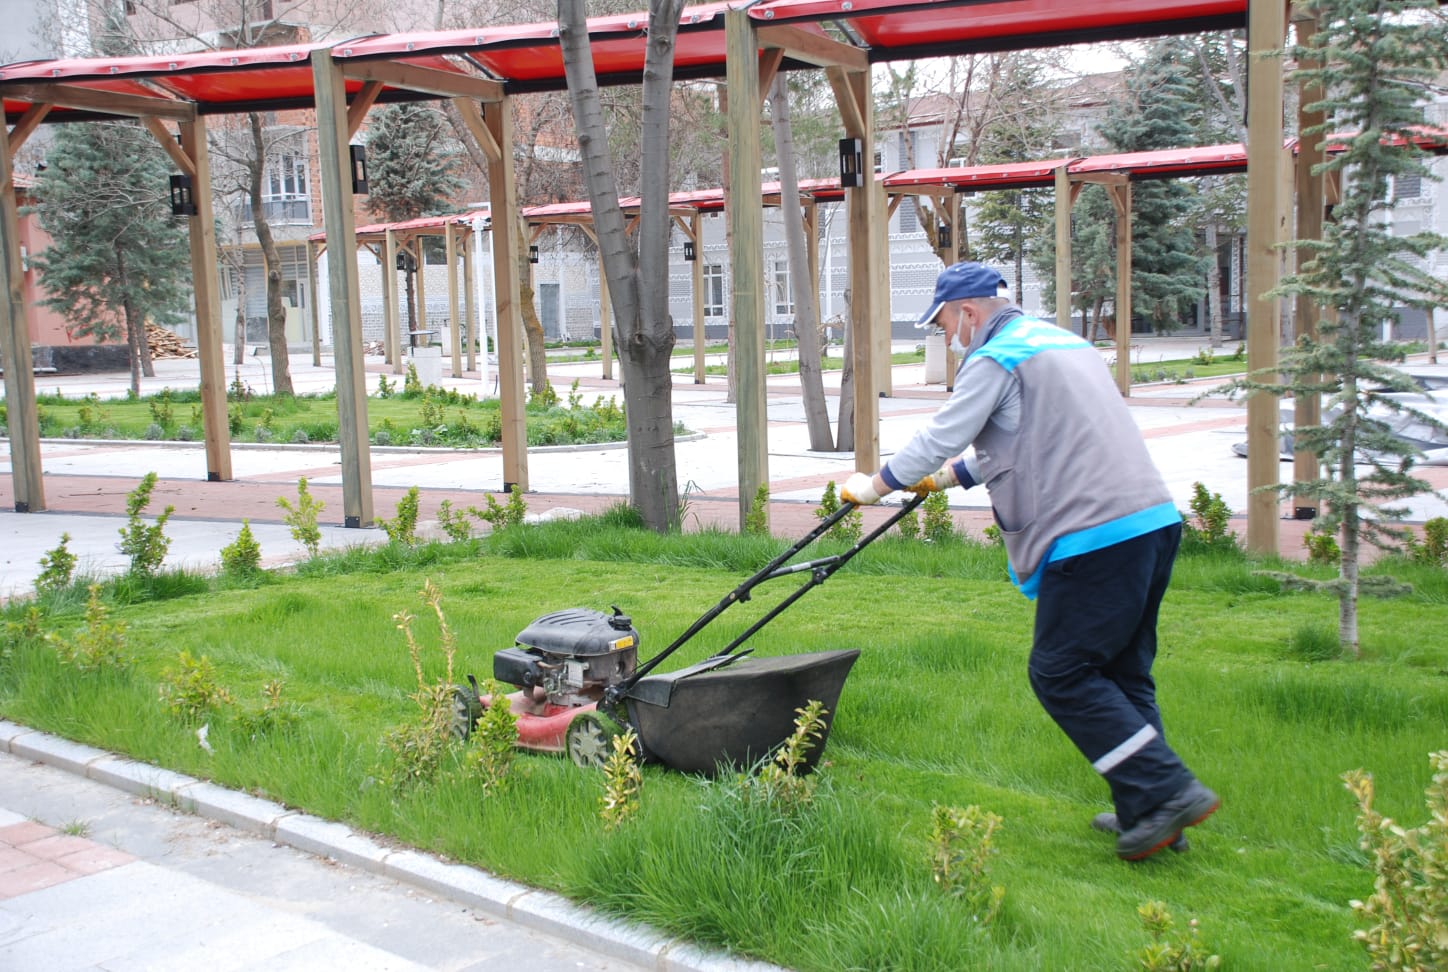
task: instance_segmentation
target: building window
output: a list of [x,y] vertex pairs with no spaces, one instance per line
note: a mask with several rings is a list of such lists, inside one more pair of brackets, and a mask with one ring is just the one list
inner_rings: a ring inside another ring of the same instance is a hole
[[1417,173],[1405,173],[1395,177],[1393,197],[1395,200],[1406,199],[1415,199],[1421,197],[1421,175]]
[[300,154],[282,154],[269,161],[264,174],[263,189],[263,203],[264,211],[269,222],[310,224],[312,220],[307,158]]
[[902,200],[898,210],[899,224],[899,232],[904,233],[916,233],[920,228],[920,224],[918,212],[918,202],[915,196],[906,196]]
[[705,317],[723,317],[725,312],[724,305],[724,269],[722,264],[713,263],[704,265],[702,276],[703,280],[703,301]]
[[790,285],[789,265],[787,260],[775,260],[773,264],[773,281],[775,301],[774,310],[775,315],[785,315],[794,313],[794,307]]

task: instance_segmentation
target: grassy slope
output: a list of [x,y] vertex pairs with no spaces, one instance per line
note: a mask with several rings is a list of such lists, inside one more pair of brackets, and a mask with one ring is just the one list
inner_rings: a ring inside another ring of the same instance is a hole
[[[514,787],[484,802],[459,779],[398,796],[375,782],[381,734],[413,713],[414,675],[392,613],[422,610],[415,593],[428,576],[443,589],[448,618],[460,640],[459,670],[490,674],[490,657],[538,614],[563,607],[619,605],[632,615],[648,658],[767,557],[765,541],[718,535],[663,540],[592,526],[515,531],[495,543],[536,559],[447,554],[423,568],[279,578],[260,587],[123,607],[138,661],[132,673],[79,676],[59,668],[45,648],[20,648],[6,670],[0,707],[6,717],[246,789],[542,885],[698,939],[726,944],[797,968],[1120,968],[1145,939],[1134,912],[1145,900],[1162,899],[1180,919],[1199,918],[1205,940],[1234,968],[1360,968],[1348,900],[1370,893],[1341,772],[1362,765],[1378,774],[1379,808],[1413,826],[1422,821],[1428,751],[1443,748],[1448,718],[1448,586],[1442,571],[1417,573],[1413,598],[1363,602],[1363,661],[1309,664],[1283,651],[1297,627],[1332,624],[1335,606],[1323,595],[1277,595],[1236,558],[1184,557],[1163,610],[1158,678],[1168,733],[1185,760],[1225,798],[1222,812],[1192,833],[1193,851],[1128,866],[1086,822],[1107,803],[1105,788],[1036,704],[1024,677],[1031,607],[1005,583],[998,551],[929,549],[883,541],[768,627],[755,642],[761,655],[857,646],[864,650],[841,699],[820,796],[805,817],[782,821],[733,799],[734,788],[648,768],[641,816],[611,834],[596,819],[599,781],[555,759],[523,757]],[[305,716],[288,740],[245,740],[227,719],[212,719],[212,758],[156,704],[156,680],[184,646],[209,657],[234,696],[255,708],[263,682],[279,676]],[[924,856],[931,804],[979,804],[1005,817],[991,876],[1008,891],[1002,918],[985,934],[932,885]],[[677,656],[680,664],[699,658],[790,589],[780,580],[725,616]]]

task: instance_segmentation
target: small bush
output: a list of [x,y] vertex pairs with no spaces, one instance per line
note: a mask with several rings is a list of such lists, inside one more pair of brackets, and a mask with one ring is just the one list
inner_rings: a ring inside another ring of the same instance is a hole
[[1333,564],[1338,562],[1340,558],[1340,549],[1333,534],[1313,528],[1304,537],[1304,545],[1308,551],[1310,563]]
[[262,688],[263,704],[259,709],[240,709],[235,716],[235,722],[242,735],[253,741],[269,736],[273,737],[290,733],[300,720],[300,714],[296,707],[282,698],[283,682],[279,679],[271,679]]
[[91,674],[126,668],[131,661],[125,635],[126,627],[124,622],[110,620],[108,608],[100,601],[100,585],[93,584],[89,586],[84,627],[70,639],[51,635],[47,636],[61,661],[85,673]]
[[424,389],[419,379],[415,364],[409,362],[406,367],[404,378],[402,397],[407,398],[419,397],[424,393]]
[[769,517],[768,506],[770,493],[768,484],[764,483],[759,486],[745,518],[743,533],[751,535],[769,535]]
[[[863,530],[863,516],[857,508],[835,523],[828,533],[829,538],[852,544],[861,538]],[[815,516],[821,520],[826,520],[840,510],[842,504],[839,499],[835,482],[831,480],[826,485],[819,508],[815,509]]]
[[220,554],[222,568],[225,573],[240,575],[252,574],[260,569],[261,551],[260,546],[249,527],[249,520],[244,519],[242,527],[234,541],[221,549]]
[[963,808],[936,805],[933,810],[930,837],[932,875],[937,884],[947,893],[966,902],[980,928],[989,925],[997,915],[1005,893],[1004,887],[991,884],[987,866],[990,857],[997,853],[993,838],[1003,819],[974,805]]
[[600,815],[609,829],[616,827],[636,811],[642,786],[642,776],[638,763],[638,740],[635,732],[631,729],[611,738],[612,751],[607,758],[603,768],[604,792],[601,798]]
[[379,375],[378,386],[378,397],[382,399],[386,399],[390,398],[395,394],[396,386],[394,382],[389,382],[386,375]]
[[1434,774],[1427,790],[1428,821],[1416,828],[1405,828],[1373,809],[1374,791],[1373,775],[1360,769],[1342,776],[1347,788],[1357,801],[1360,848],[1369,854],[1374,877],[1374,891],[1367,899],[1350,902],[1355,914],[1373,924],[1353,934],[1372,959],[1371,969],[1422,972],[1448,967],[1448,749],[1429,755]]
[[1152,901],[1138,907],[1138,916],[1153,940],[1134,955],[1134,967],[1153,972],[1194,972],[1219,968],[1221,964],[1221,957],[1211,953],[1200,941],[1198,922],[1192,918],[1185,932],[1175,932],[1172,917],[1162,902]]
[[156,472],[149,472],[128,496],[127,504],[128,524],[119,531],[122,539],[117,548],[130,559],[130,573],[137,576],[149,577],[153,575],[163,562],[171,541],[164,534],[164,527],[175,509],[169,504],[153,524],[147,525],[141,518],[141,514],[149,504],[157,479]]
[[1434,517],[1423,523],[1423,541],[1409,540],[1409,554],[1415,562],[1432,566],[1448,566],[1448,518]]
[[950,511],[948,500],[944,492],[937,492],[929,495],[921,505],[924,512],[922,530],[924,538],[927,542],[937,543],[949,540],[957,535],[955,524]]
[[430,681],[424,673],[423,648],[414,635],[413,626],[414,616],[404,610],[394,615],[397,628],[403,632],[417,682],[417,690],[411,695],[419,710],[419,718],[389,730],[383,738],[383,745],[391,753],[392,761],[384,773],[394,787],[402,788],[436,779],[441,771],[444,759],[456,737],[453,732],[455,687],[453,683],[453,663],[456,652],[456,637],[449,627],[441,605],[441,591],[427,579],[420,594],[425,604],[432,609],[438,620],[440,636],[439,649],[445,661],[444,678]]
[[214,666],[207,656],[193,656],[189,649],[183,649],[178,657],[177,666],[163,671],[159,693],[162,703],[170,714],[188,723],[199,721],[202,717],[232,701],[229,692],[218,683]]
[[319,514],[325,507],[324,502],[314,499],[309,492],[306,477],[300,477],[298,483],[298,497],[295,505],[284,497],[278,497],[275,504],[286,511],[283,519],[290,529],[293,539],[303,544],[307,550],[309,557],[316,558],[320,545],[321,533],[318,523]]
[[905,515],[896,523],[896,528],[900,536],[908,540],[916,540],[920,537],[921,528],[918,509],[913,509]]
[[468,510],[454,511],[450,500],[442,500],[438,510],[438,523],[450,540],[454,542],[463,542],[471,539],[472,535],[471,515]]
[[408,546],[415,546],[417,541],[416,530],[419,513],[419,488],[413,485],[397,504],[395,517],[391,519],[375,518],[376,524],[386,531],[390,543],[398,543]]
[[803,810],[813,801],[817,778],[805,775],[805,763],[810,751],[815,748],[825,729],[823,717],[827,710],[819,700],[810,700],[804,708],[796,709],[795,729],[772,756],[760,764],[756,775],[741,774],[737,779],[742,793],[746,798],[756,798],[787,815]]
[[1210,549],[1237,549],[1237,535],[1228,529],[1232,511],[1219,493],[1210,493],[1202,483],[1196,481],[1193,485],[1193,496],[1189,504],[1192,517],[1183,516],[1183,546]]
[[482,712],[472,729],[469,739],[472,744],[467,756],[467,763],[485,795],[496,793],[505,786],[517,752],[518,733],[516,716],[511,710],[511,703],[503,686],[491,681],[486,688],[490,695],[490,703]]
[[67,532],[63,532],[57,547],[49,551],[40,558],[39,564],[42,570],[35,582],[35,591],[42,596],[56,593],[71,586],[78,558],[67,548],[72,536]]
[[482,510],[470,506],[469,511],[492,526],[495,530],[522,524],[527,512],[527,506],[523,499],[521,487],[517,484],[513,484],[510,490],[507,504],[499,504],[491,493],[485,496],[487,508]]

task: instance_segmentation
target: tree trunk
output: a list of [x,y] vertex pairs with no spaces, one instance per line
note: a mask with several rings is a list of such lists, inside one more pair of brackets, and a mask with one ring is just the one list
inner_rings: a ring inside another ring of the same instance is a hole
[[294,395],[290,374],[286,330],[286,314],[281,292],[282,274],[281,260],[263,208],[262,185],[265,163],[265,145],[260,115],[253,112],[249,116],[254,148],[250,174],[250,205],[254,228],[262,254],[265,273],[268,343],[270,352],[274,393],[281,395]]
[[853,319],[850,307],[850,291],[845,291],[845,310],[842,327],[844,335],[842,351],[843,361],[838,411],[836,449],[842,452],[850,452],[854,450],[853,365],[853,355],[852,350],[854,337],[851,323]]
[[244,264],[238,270],[238,285],[236,295],[236,310],[234,324],[234,339],[233,364],[239,367],[244,361],[246,338],[246,294],[245,269]]
[[1218,229],[1214,220],[1209,218],[1206,222],[1205,231],[1205,246],[1209,258],[1207,278],[1208,305],[1210,332],[1210,347],[1219,348],[1223,346],[1223,311],[1221,299],[1221,277],[1218,256]]
[[597,238],[615,315],[629,437],[630,499],[646,526],[661,532],[678,528],[679,510],[669,364],[675,336],[668,310],[669,175],[668,126],[673,73],[672,59],[683,0],[650,0],[648,39],[644,66],[641,149],[642,189],[636,251],[627,233],[619,200],[588,37],[584,0],[558,0],[560,41]]
[[818,451],[833,451],[834,446],[823,386],[817,290],[810,274],[804,234],[803,212],[800,206],[790,120],[788,92],[784,74],[777,73],[771,87],[770,97],[781,184],[781,209],[787,243],[790,280],[794,307],[794,328],[798,345],[798,361],[803,401],[811,449]]
[[[1358,502],[1348,502],[1342,508],[1339,589],[1339,640],[1341,649],[1354,658],[1359,656],[1358,608],[1361,529]],[[1339,461],[1339,488],[1344,495],[1355,497],[1360,496],[1356,475],[1355,462],[1357,426],[1361,407],[1356,380],[1353,376],[1357,368],[1356,353],[1350,353],[1343,371],[1345,378],[1341,394],[1343,421],[1340,444],[1342,451]]]
[[543,392],[547,385],[546,337],[535,306],[536,295],[532,280],[532,265],[529,261],[527,239],[524,225],[520,219],[515,232],[515,247],[521,314],[523,323],[530,387],[535,394]]

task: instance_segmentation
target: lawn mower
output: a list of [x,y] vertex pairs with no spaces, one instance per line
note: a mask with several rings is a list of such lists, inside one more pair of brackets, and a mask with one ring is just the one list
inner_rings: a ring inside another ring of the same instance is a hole
[[[842,688],[859,650],[843,649],[789,656],[753,657],[744,644],[809,590],[818,585],[920,504],[924,497],[911,497],[897,512],[842,553],[794,563],[788,563],[851,512],[855,505],[847,503],[704,613],[666,648],[642,665],[636,663],[641,639],[630,618],[615,605],[610,614],[581,607],[541,615],[517,635],[515,645],[494,653],[493,679],[520,688],[507,696],[517,723],[519,748],[535,752],[564,753],[579,767],[600,767],[611,752],[611,738],[632,727],[644,758],[681,771],[711,775],[724,766],[749,767],[766,758],[794,731],[796,711],[816,699],[825,707],[823,732],[806,759],[806,769],[811,768],[823,750]],[[792,593],[718,652],[690,666],[667,673],[654,673],[665,661],[731,605],[750,600],[753,589],[765,581],[803,572],[808,577]],[[457,731],[464,736],[494,699],[479,693],[477,680],[469,674],[468,685],[456,688]]]

